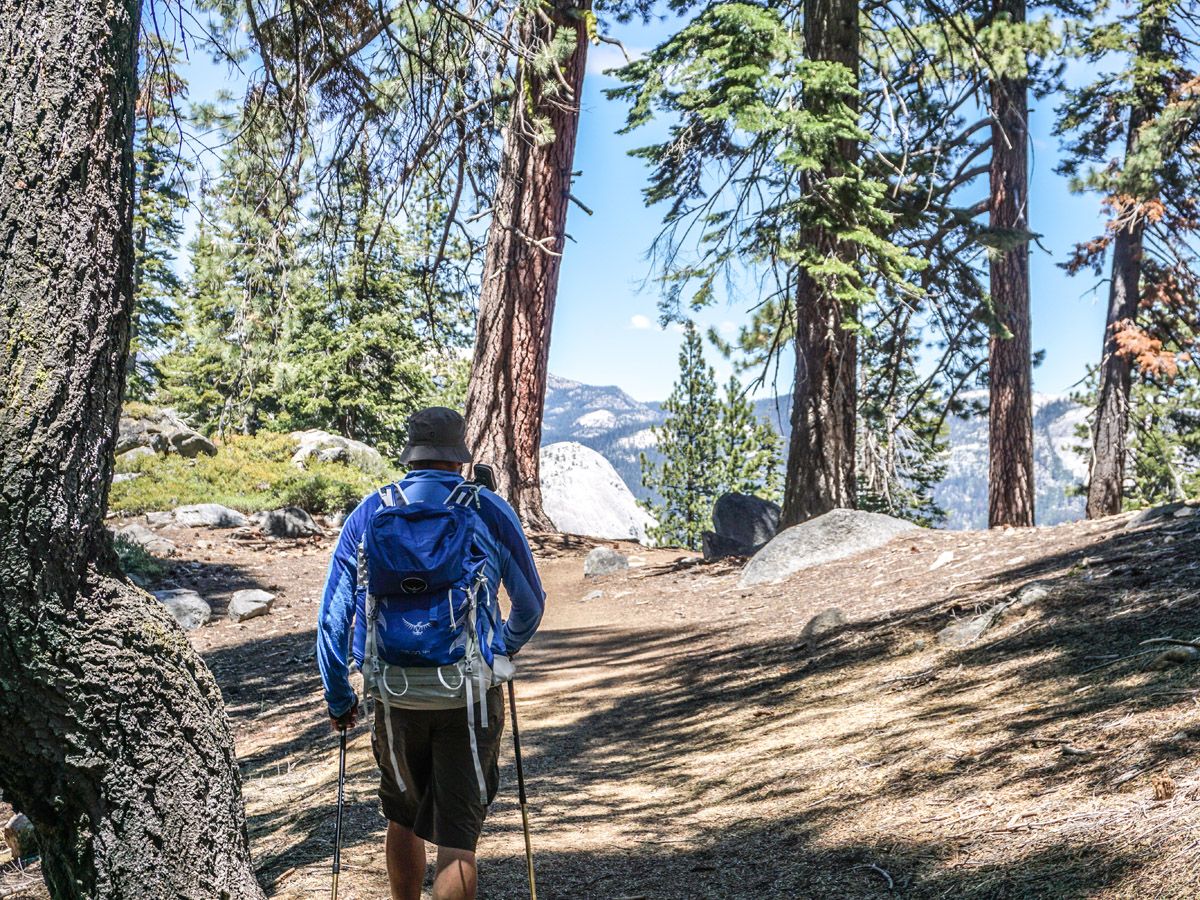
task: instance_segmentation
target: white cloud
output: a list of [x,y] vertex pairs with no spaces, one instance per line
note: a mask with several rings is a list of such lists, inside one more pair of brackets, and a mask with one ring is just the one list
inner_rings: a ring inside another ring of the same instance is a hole
[[[596,46],[589,47],[586,68],[587,76],[612,78],[604,74],[606,70],[618,68],[625,65],[627,61],[620,48],[612,44],[602,43]],[[646,54],[646,49],[633,47],[627,49],[631,61],[636,61]]]
[[653,322],[647,316],[640,314],[634,314],[630,320],[630,328],[637,330],[650,330],[653,326]]
[[737,324],[728,320],[724,320],[717,327],[719,332],[724,335],[729,336],[736,334],[738,328]]

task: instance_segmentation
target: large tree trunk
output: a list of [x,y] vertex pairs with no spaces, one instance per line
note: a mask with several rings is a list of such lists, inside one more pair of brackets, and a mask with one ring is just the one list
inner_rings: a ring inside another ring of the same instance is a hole
[[[1027,242],[1021,241],[1010,249],[990,254],[990,291],[998,323],[1010,334],[993,333],[989,347],[990,418],[989,423],[989,526],[1033,526],[1035,519],[1035,496],[1033,450],[1029,253]],[[1012,236],[1028,232],[1028,151],[1027,79],[998,77],[991,82],[992,123],[992,154],[990,164],[990,223],[993,228]],[[997,0],[996,15],[1006,14],[1013,22],[1025,21],[1025,0]]]
[[1119,513],[1122,505],[1129,412],[1129,399],[1132,381],[1132,363],[1129,357],[1117,353],[1116,333],[1121,322],[1136,319],[1138,309],[1143,235],[1144,226],[1140,218],[1119,230],[1114,237],[1109,299],[1100,371],[1098,399],[1093,435],[1093,455],[1088,489],[1087,510],[1088,519]]
[[[1114,234],[1111,280],[1104,338],[1102,348],[1096,417],[1093,429],[1093,452],[1088,490],[1087,517],[1094,518],[1119,513],[1122,507],[1126,457],[1126,441],[1129,425],[1129,401],[1132,382],[1132,359],[1117,352],[1116,334],[1122,321],[1136,321],[1139,307],[1145,221],[1139,213]],[[1133,156],[1141,127],[1160,112],[1162,98],[1169,90],[1167,84],[1154,91],[1151,84],[1134,84],[1137,101],[1131,108],[1126,137],[1126,160]],[[1163,18],[1149,15],[1148,4],[1142,3],[1137,54],[1143,58],[1155,58],[1163,53]]]
[[[793,525],[836,508],[855,506],[855,461],[857,341],[853,332],[842,326],[849,314],[834,295],[804,271],[798,272],[796,292],[795,371],[790,438],[781,526]],[[857,76],[859,69],[858,0],[808,0],[804,10],[806,58],[841,63]],[[814,228],[800,238],[809,245],[826,247],[829,254],[842,252],[829,236]],[[843,141],[838,153],[842,160],[854,161],[859,149],[854,141]],[[840,161],[830,161],[825,174],[833,178],[841,173]]]
[[103,521],[128,347],[132,294],[132,145],[137,3],[133,0],[30,0],[6,4],[0,16],[0,41],[7,51],[0,81],[0,342],[6,349],[0,364],[6,400],[0,419],[0,720],[0,790],[38,827],[46,881],[56,898],[252,898],[260,896],[248,852],[237,767],[217,685],[163,607],[119,577]]
[[[575,30],[574,51],[561,70],[570,94],[553,74],[541,77],[522,62],[515,91],[513,112],[505,134],[502,160],[485,257],[473,363],[467,398],[468,441],[478,460],[495,466],[498,486],[527,526],[541,531],[554,528],[543,511],[539,461],[549,348],[564,238],[587,49],[587,35],[581,13],[590,8],[590,0],[573,7],[562,0],[546,9],[554,26],[531,14],[523,27],[523,46],[531,47],[548,45],[558,28]],[[546,118],[554,134],[550,141],[535,141],[534,118]]]

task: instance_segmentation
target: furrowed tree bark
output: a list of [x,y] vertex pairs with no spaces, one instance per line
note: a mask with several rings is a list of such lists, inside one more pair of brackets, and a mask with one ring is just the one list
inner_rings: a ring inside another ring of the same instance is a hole
[[[1033,526],[1035,521],[1035,496],[1033,448],[1029,254],[1027,243],[1021,241],[1015,248],[990,253],[990,290],[997,320],[1012,336],[993,332],[989,346],[989,526]],[[992,154],[990,164],[990,227],[1012,233],[1028,232],[1028,157],[1027,78],[996,77],[991,81],[992,125]],[[1017,23],[1025,20],[1025,0],[997,0],[995,11]]]
[[1115,336],[1120,322],[1137,319],[1144,225],[1139,218],[1114,234],[1112,267],[1104,343],[1102,350],[1097,407],[1093,435],[1093,452],[1086,511],[1089,519],[1116,514],[1122,510],[1130,395],[1132,381],[1132,362],[1128,356],[1118,354]]
[[136,0],[28,0],[2,7],[0,33],[7,54],[0,76],[0,379],[5,395],[0,431],[0,789],[38,828],[45,880],[55,898],[260,898],[249,855],[234,751],[216,683],[164,608],[120,577],[103,522],[128,349],[132,296],[132,148],[137,12]]
[[[545,10],[550,21],[531,15],[521,28],[524,47],[545,46],[559,28],[574,30],[574,51],[560,68],[566,88],[553,73],[538,76],[527,63],[521,63],[515,92],[513,114],[505,133],[503,153],[485,256],[474,353],[466,407],[468,441],[478,460],[495,466],[498,487],[529,529],[554,530],[543,509],[539,461],[550,339],[563,249],[588,38],[582,14],[590,8],[590,0],[576,6],[559,0]],[[534,140],[533,118],[546,118],[553,135],[547,143]]]
[[[791,429],[781,522],[782,527],[793,525],[837,508],[855,506],[855,444],[857,397],[857,338],[843,323],[849,314],[829,291],[803,271],[798,272],[795,298],[796,328],[794,343],[796,361],[791,418]],[[858,0],[807,0],[804,19],[806,55],[808,59],[833,61],[847,67],[857,78],[859,70]],[[801,239],[834,255],[841,251],[835,242],[820,229],[813,229]],[[858,158],[857,142],[843,140],[839,156],[850,162]],[[825,174],[831,177],[841,174],[838,162],[830,162]]]

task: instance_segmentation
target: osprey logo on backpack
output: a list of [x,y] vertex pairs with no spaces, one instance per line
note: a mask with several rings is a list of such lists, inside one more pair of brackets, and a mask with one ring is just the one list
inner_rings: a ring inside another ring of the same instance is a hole
[[414,635],[419,637],[432,627],[433,623],[430,621],[415,623],[403,618],[401,620],[404,624]]

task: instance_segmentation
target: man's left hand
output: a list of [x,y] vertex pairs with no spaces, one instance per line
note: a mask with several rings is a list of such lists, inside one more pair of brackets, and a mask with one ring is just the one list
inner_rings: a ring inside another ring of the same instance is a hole
[[359,709],[359,704],[356,699],[352,706],[345,712],[339,716],[330,716],[332,730],[336,732],[354,728],[358,721]]

